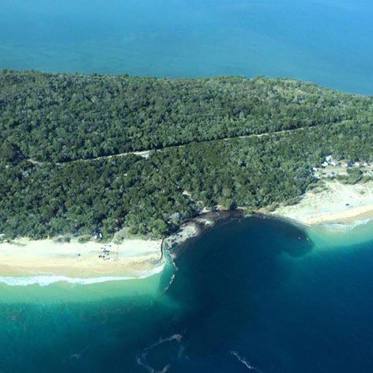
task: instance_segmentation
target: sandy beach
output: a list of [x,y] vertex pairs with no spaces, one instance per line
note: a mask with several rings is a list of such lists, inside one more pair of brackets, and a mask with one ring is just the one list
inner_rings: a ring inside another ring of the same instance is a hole
[[[123,239],[120,244],[113,242],[103,242],[92,240],[82,243],[76,238],[64,243],[54,239],[32,240],[28,238],[21,238],[8,242],[0,242],[0,282],[14,283],[13,278],[23,279],[19,284],[40,283],[49,283],[52,276],[56,281],[85,282],[80,280],[95,280],[100,281],[106,279],[143,278],[159,272],[163,269],[165,262],[161,253],[162,240],[128,239]],[[199,234],[201,226],[213,224],[210,219],[201,216],[182,225],[179,231],[167,238],[164,242],[165,246],[170,247],[181,243]],[[40,280],[35,280],[36,276]]]
[[[25,238],[20,238],[10,242],[0,242],[0,277],[8,276],[12,277],[53,276],[63,276],[84,279],[110,277],[140,278],[161,270],[164,264],[161,258],[162,240],[124,239],[120,244],[113,242],[106,243],[94,240],[83,243],[74,238],[69,242],[60,242],[54,239],[32,240]],[[290,219],[305,225],[314,225],[326,223],[347,223],[359,220],[373,219],[373,181],[352,185],[344,184],[335,180],[326,180],[323,185],[307,192],[298,204],[280,207],[270,213],[271,215]],[[171,247],[197,235],[202,227],[212,225],[221,212],[201,216],[183,225],[179,231],[165,240],[165,246]]]
[[80,243],[76,240],[68,242],[58,242],[52,239],[32,240],[24,238],[0,244],[0,276],[67,276],[85,278],[115,276],[137,278],[152,273],[163,264],[161,260],[161,240],[143,240],[131,239],[125,240],[120,244],[91,241]]
[[373,181],[352,185],[344,184],[335,180],[325,180],[323,188],[312,190],[307,192],[298,204],[286,206],[282,206],[270,213],[274,215],[287,218],[294,220],[305,225],[313,225],[325,223],[348,223],[358,220],[373,219]]

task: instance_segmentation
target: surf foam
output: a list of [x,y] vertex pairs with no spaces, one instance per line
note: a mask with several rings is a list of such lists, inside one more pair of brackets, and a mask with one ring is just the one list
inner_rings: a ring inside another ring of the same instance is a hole
[[45,275],[23,276],[0,276],[0,283],[10,286],[27,286],[38,285],[43,287],[62,282],[78,285],[90,285],[94,284],[114,281],[137,280],[144,279],[160,273],[162,272],[165,266],[165,263],[162,264],[149,271],[142,273],[137,276],[107,276],[95,277],[83,278],[73,277],[54,275]]

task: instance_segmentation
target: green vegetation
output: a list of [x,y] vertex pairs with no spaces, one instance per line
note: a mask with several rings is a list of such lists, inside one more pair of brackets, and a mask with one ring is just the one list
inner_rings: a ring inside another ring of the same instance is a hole
[[[2,72],[0,76],[0,208],[0,232],[10,237],[29,236],[36,238],[65,234],[86,235],[102,232],[105,239],[124,227],[130,228],[130,234],[140,234],[158,237],[177,229],[181,222],[196,215],[204,207],[223,206],[228,209],[243,206],[253,210],[278,203],[295,201],[314,181],[312,167],[320,164],[329,153],[336,159],[373,161],[373,98],[346,95],[305,83],[286,80],[227,78],[192,80],[160,80],[148,78],[40,74],[34,73]],[[135,155],[89,160],[100,156],[113,155],[134,150],[154,150],[148,159]],[[264,135],[240,138],[252,134]]]
[[17,145],[10,142],[6,140],[5,141],[3,140],[1,145],[0,146],[0,160],[1,160],[7,163],[15,164],[21,161],[25,158],[23,154]]
[[346,184],[355,184],[359,182],[363,179],[363,172],[358,168],[350,168],[352,169],[347,169],[347,175],[343,176],[339,176],[337,179],[342,182]]
[[191,80],[163,80],[159,79],[99,76],[3,72],[0,76],[0,109],[1,137],[19,146],[22,152],[35,160],[64,161],[75,159],[90,158],[136,150],[150,149],[210,140],[335,123],[345,120],[366,120],[367,113],[373,115],[372,99],[340,94],[309,84],[286,80],[226,78]]

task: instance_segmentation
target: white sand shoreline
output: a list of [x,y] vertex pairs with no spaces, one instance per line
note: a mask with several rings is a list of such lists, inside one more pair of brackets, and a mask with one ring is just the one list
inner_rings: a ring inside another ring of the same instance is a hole
[[[166,261],[162,256],[162,240],[126,239],[119,244],[112,242],[105,243],[92,240],[81,244],[76,238],[68,242],[58,242],[52,239],[32,240],[25,238],[21,238],[13,241],[0,243],[0,283],[15,284],[37,284],[42,285],[60,281],[83,284],[108,281],[142,278],[150,276],[163,270]],[[365,222],[373,217],[373,181],[362,184],[349,185],[333,180],[327,180],[322,190],[316,190],[308,191],[303,197],[300,202],[294,205],[280,207],[268,214],[275,217],[285,218],[306,226],[335,223],[355,225],[358,221]],[[183,225],[179,231],[165,240],[165,246],[177,245],[199,234],[201,226],[210,226],[214,224],[214,218],[199,216]]]
[[144,279],[152,276],[162,272],[165,266],[165,262],[160,262],[159,265],[141,275],[133,276],[112,276],[90,277],[72,277],[52,274],[46,275],[24,276],[0,276],[0,284],[4,284],[10,286],[21,286],[38,285],[43,287],[48,286],[55,283],[62,282],[77,285],[89,285],[107,282],[131,280],[135,280]]
[[90,278],[100,279],[117,277],[124,279],[142,278],[152,274],[165,264],[161,256],[161,240],[150,240],[128,239],[119,244],[111,242],[107,243],[92,241],[81,243],[76,239],[69,242],[57,242],[51,239],[35,240],[21,238],[13,241],[0,243],[0,277],[4,278],[13,277],[43,278],[57,276],[84,280]]
[[349,185],[334,180],[326,181],[322,190],[308,191],[303,197],[300,202],[294,205],[282,206],[270,213],[271,215],[289,219],[297,222],[306,226],[335,223],[348,224],[354,224],[358,221],[366,221],[373,218],[373,181],[360,184]]
[[[75,284],[88,284],[111,281],[147,278],[162,271],[167,261],[162,252],[162,240],[125,239],[119,244],[112,242],[108,243],[92,240],[81,244],[76,237],[69,242],[60,242],[54,239],[32,240],[28,238],[19,238],[9,242],[0,242],[0,283],[12,286],[38,285],[45,286],[57,282],[65,282]],[[163,240],[164,247],[170,247],[178,245],[199,234],[202,226],[209,226],[214,224],[213,219],[199,216],[182,225],[179,231]]]

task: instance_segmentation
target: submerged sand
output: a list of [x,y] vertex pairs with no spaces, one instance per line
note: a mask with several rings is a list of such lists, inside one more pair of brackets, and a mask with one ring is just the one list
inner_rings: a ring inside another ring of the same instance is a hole
[[274,215],[291,219],[306,225],[313,225],[325,223],[348,223],[356,220],[373,219],[373,181],[352,185],[344,184],[336,180],[326,180],[321,187],[308,191],[303,197],[300,202],[294,205],[282,206],[271,213]]
[[124,240],[120,245],[112,242],[104,243],[96,241],[89,241],[85,243],[80,243],[76,240],[69,242],[58,242],[52,239],[34,240],[24,238],[0,244],[0,276],[47,276],[52,275],[77,277],[82,278],[119,276],[124,277],[142,277],[153,272],[163,264],[161,257],[161,240]]

